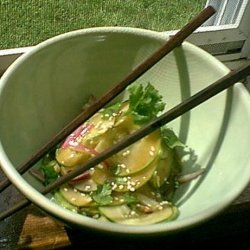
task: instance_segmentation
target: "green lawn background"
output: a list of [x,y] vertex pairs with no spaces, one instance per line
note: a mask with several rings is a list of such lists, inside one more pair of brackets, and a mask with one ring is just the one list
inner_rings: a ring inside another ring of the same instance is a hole
[[206,0],[0,0],[0,49],[10,48],[34,45],[46,39],[61,33],[73,30],[84,28],[106,26],[126,26],[144,28],[159,31],[171,30],[180,28],[187,22],[205,6]]

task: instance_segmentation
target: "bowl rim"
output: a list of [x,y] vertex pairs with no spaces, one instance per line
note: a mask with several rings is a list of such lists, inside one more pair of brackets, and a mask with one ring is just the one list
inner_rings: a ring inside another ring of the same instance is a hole
[[[184,218],[177,221],[171,221],[167,223],[162,223],[144,226],[134,226],[122,225],[110,222],[102,222],[70,211],[52,202],[24,180],[12,165],[8,158],[0,141],[0,164],[6,175],[11,181],[23,194],[49,214],[71,224],[87,227],[95,230],[121,234],[132,234],[136,235],[149,234],[156,234],[173,232],[185,229],[205,221],[217,214],[230,204],[243,190],[249,181],[250,177],[250,167],[249,170],[249,176],[245,176],[238,188],[234,189],[230,197],[227,197],[216,206],[210,208],[202,211],[198,214],[189,218]],[[138,28],[126,27],[97,27],[72,31],[47,39],[35,46],[29,51],[18,58],[6,71],[0,80],[0,99],[1,97],[1,92],[7,83],[9,78],[18,68],[22,63],[44,48],[50,45],[66,39],[71,39],[77,36],[81,36],[92,33],[104,32],[124,33],[135,34],[139,36],[146,36],[163,42],[164,40],[168,39],[168,35],[166,33]],[[194,45],[188,42],[184,42],[183,45],[194,53],[201,54],[209,61],[217,64],[219,69],[223,74],[227,74],[230,70],[217,59],[208,53]],[[243,94],[250,104],[250,99],[246,92],[243,85],[237,84],[237,88],[243,89]]]

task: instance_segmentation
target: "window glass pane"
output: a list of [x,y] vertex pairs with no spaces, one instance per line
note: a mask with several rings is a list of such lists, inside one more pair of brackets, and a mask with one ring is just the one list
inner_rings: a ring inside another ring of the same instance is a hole
[[187,22],[205,6],[206,0],[104,0],[12,0],[0,0],[0,49],[10,48],[33,45],[55,35],[77,29],[101,26],[127,26],[145,28],[159,31],[163,31],[181,28]]

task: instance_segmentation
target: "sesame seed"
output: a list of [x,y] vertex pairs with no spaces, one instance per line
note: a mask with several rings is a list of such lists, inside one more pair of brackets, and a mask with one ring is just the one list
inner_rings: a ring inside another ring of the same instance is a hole
[[163,201],[159,204],[162,205],[166,205],[170,203],[167,201]]
[[159,210],[163,210],[163,207],[161,206],[157,206],[158,211]]
[[64,191],[67,192],[69,190],[66,188],[64,188]]
[[129,171],[128,167],[125,171],[126,173],[130,173],[130,169]]
[[150,150],[154,152],[155,151],[155,147],[153,145],[152,147],[151,145]]
[[137,213],[135,211],[130,211],[132,212],[129,214],[134,215]]
[[121,190],[125,187],[123,185],[119,185],[118,189],[119,188]]
[[149,152],[150,156],[154,156],[154,153],[151,149]]
[[135,190],[134,186],[133,188],[132,186],[129,190],[132,192],[136,191]]
[[79,191],[75,188],[74,187],[74,192],[77,193]]
[[130,154],[130,150],[127,150],[123,152],[122,155],[122,156],[126,156]]
[[76,201],[76,198],[72,197],[71,200],[72,201]]
[[81,196],[85,197],[86,195],[84,193],[80,193]]
[[122,168],[126,168],[126,165],[124,164],[120,164],[121,169]]
[[58,164],[55,164],[57,165],[53,165],[55,166],[53,167],[56,172],[60,172],[60,168]]

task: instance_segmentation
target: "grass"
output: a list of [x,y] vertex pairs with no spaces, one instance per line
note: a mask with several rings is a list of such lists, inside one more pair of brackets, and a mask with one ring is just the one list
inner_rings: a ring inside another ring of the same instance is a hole
[[11,0],[0,0],[0,49],[34,45],[48,38],[58,34],[77,29],[101,26],[124,26],[137,27],[161,31],[176,29],[180,28],[204,7],[206,0],[104,0]]

